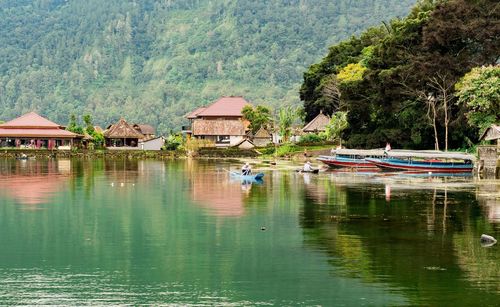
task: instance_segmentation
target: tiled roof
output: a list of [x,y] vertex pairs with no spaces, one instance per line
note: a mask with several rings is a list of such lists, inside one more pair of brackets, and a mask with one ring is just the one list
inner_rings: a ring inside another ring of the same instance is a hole
[[329,123],[330,121],[330,117],[326,116],[321,111],[317,116],[306,125],[302,130],[305,132],[312,132],[325,131],[326,127]]
[[34,112],[30,112],[21,116],[17,118],[2,124],[0,124],[0,128],[56,128],[60,128],[61,126],[41,116]]
[[193,122],[192,129],[194,136],[222,135],[237,136],[241,136],[245,135],[245,122],[238,120],[208,120],[198,119]]
[[197,113],[197,117],[210,117],[217,116],[238,117],[242,117],[242,109],[247,105],[251,105],[243,97],[239,96],[223,96],[200,112]]
[[80,136],[70,131],[55,128],[53,129],[41,128],[43,129],[35,128],[13,128],[15,129],[8,128],[4,128],[0,127],[0,137],[15,137],[38,138],[42,137],[45,138],[75,138]]
[[134,138],[141,139],[145,137],[142,134],[138,132],[129,124],[122,118],[117,122],[117,123],[111,126],[104,132],[104,136],[107,138]]
[[197,116],[198,114],[206,109],[206,107],[201,107],[189,113],[185,116],[188,119],[193,119],[197,118]]

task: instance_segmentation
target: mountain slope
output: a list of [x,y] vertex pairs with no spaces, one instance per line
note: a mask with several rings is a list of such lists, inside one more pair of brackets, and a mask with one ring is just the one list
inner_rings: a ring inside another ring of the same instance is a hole
[[277,0],[269,1],[219,0],[168,0],[160,1],[86,0],[0,0],[0,119],[7,120],[24,112],[35,110],[61,123],[67,123],[71,113],[79,114],[90,113],[100,125],[116,121],[121,115],[134,122],[146,122],[157,126],[163,132],[178,128],[183,121],[182,116],[194,107],[207,103],[222,95],[243,95],[255,103],[266,103],[275,106],[285,103],[299,103],[298,90],[302,75],[308,66],[326,53],[328,46],[392,17],[406,15],[415,0]]

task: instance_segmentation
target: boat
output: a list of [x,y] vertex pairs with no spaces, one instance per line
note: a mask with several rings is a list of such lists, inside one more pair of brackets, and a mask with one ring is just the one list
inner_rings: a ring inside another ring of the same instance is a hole
[[398,171],[414,171],[440,173],[469,173],[473,171],[475,156],[466,153],[458,152],[424,151],[396,150],[387,151],[385,156],[380,158],[366,158],[367,161],[383,170]]
[[242,173],[236,172],[230,172],[231,177],[238,178],[242,180],[246,180],[253,181],[251,180],[257,181],[262,180],[264,176],[264,173],[259,173],[248,175],[243,175]]
[[344,168],[363,169],[378,170],[377,166],[366,160],[368,158],[380,158],[384,156],[384,150],[380,149],[365,150],[349,149],[336,149],[331,151],[332,155],[328,156],[319,156],[317,160],[333,168]]
[[319,169],[313,169],[310,171],[306,171],[302,169],[297,169],[296,172],[303,173],[312,173],[317,174],[319,173]]

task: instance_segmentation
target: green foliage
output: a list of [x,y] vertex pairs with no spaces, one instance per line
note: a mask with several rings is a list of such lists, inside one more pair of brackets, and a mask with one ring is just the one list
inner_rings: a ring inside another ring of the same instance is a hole
[[84,130],[83,129],[77,122],[76,116],[73,113],[70,118],[70,121],[67,127],[67,130],[77,134],[83,135],[84,134]]
[[167,137],[164,145],[164,149],[167,150],[176,150],[181,147],[181,146],[184,142],[182,135],[178,134],[174,134],[176,135],[171,135]]
[[252,133],[256,133],[262,126],[267,129],[270,125],[272,120],[272,113],[270,108],[266,106],[259,105],[255,107],[249,106],[245,106],[242,111],[243,117],[250,122],[250,127],[249,127],[252,131]]
[[301,109],[294,109],[294,108],[290,106],[286,106],[281,108],[278,114],[278,125],[279,133],[283,138],[285,142],[288,141],[292,131],[291,132],[292,125],[297,118],[298,118],[299,112],[297,112]]
[[35,0],[7,1],[0,1],[0,119],[7,120],[34,109],[55,122],[68,123],[70,114],[91,114],[96,124],[106,126],[123,116],[130,122],[146,123],[157,127],[158,132],[166,134],[171,129],[178,130],[185,120],[182,116],[197,107],[208,103],[223,95],[242,95],[252,102],[269,104],[275,109],[284,103],[299,105],[297,94],[303,72],[326,52],[328,46],[347,38],[383,20],[406,14],[415,0],[326,0],[304,1],[294,0],[246,1],[226,0],[166,1],[144,0],[139,1],[103,0],[69,1],[63,0]]
[[347,112],[342,112],[340,111],[333,114],[328,125],[326,127],[325,132],[325,136],[327,140],[333,140],[331,141],[337,140],[341,141],[341,134],[344,130],[348,128],[349,124],[347,120]]
[[298,143],[299,145],[306,144],[322,143],[326,140],[326,136],[323,134],[319,134],[309,133],[300,137],[300,141]]
[[337,80],[341,83],[346,83],[360,81],[363,79],[363,74],[366,70],[366,67],[365,67],[359,63],[350,63],[345,67],[341,69],[337,75]]
[[[350,147],[382,147],[388,140],[394,147],[411,148],[434,148],[434,122],[428,118],[429,104],[426,98],[431,94],[440,102],[431,118],[436,118],[436,128],[439,139],[443,140],[447,126],[450,133],[450,149],[468,146],[470,140],[477,141],[477,128],[468,124],[467,118],[477,121],[488,122],[495,119],[493,113],[485,113],[489,118],[474,119],[474,114],[462,104],[448,104],[445,111],[442,102],[454,100],[453,84],[472,68],[497,62],[500,46],[497,27],[490,26],[500,20],[500,11],[495,9],[498,1],[488,0],[467,1],[463,0],[422,0],[414,7],[408,17],[394,20],[381,26],[369,29],[360,35],[331,47],[328,54],[321,62],[312,65],[304,75],[304,81],[300,90],[300,96],[307,114],[307,121],[313,118],[322,110],[329,115],[337,111],[348,111],[347,119],[349,126],[342,134]],[[324,91],[327,83],[330,90]],[[345,80],[357,82],[341,82]]]
[[483,129],[488,127],[492,124],[500,122],[500,66],[496,66],[486,66],[474,68],[463,77],[455,86],[458,98],[458,103],[466,106],[468,110],[466,114],[470,125]]
[[297,145],[289,143],[284,143],[278,147],[276,151],[276,155],[279,157],[283,157],[289,155],[294,152],[296,152],[300,149],[299,148]]

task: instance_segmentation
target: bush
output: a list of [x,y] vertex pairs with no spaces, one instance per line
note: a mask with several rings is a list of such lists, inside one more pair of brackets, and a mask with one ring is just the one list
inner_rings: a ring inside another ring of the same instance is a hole
[[166,150],[176,150],[182,145],[183,141],[183,139],[181,135],[170,135],[170,136],[166,138],[164,146],[165,151]]
[[324,134],[319,134],[309,133],[311,134],[306,134],[300,137],[298,144],[312,144],[321,143],[325,142],[326,138]]
[[296,152],[300,149],[299,148],[297,145],[289,143],[285,143],[278,147],[277,152],[277,156],[281,157],[289,155],[291,153]]

